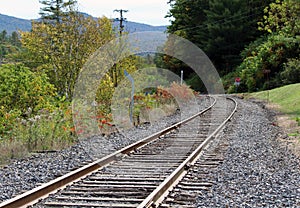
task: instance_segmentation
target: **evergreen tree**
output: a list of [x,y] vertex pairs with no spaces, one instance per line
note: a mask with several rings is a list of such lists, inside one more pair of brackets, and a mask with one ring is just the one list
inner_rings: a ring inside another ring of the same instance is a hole
[[203,26],[207,19],[206,15],[204,11],[208,9],[209,5],[209,0],[196,0],[192,1],[182,0],[170,0],[171,9],[166,17],[173,18],[173,20],[171,20],[171,24],[168,28],[168,32],[176,34],[189,40],[197,45],[201,48],[202,46],[199,40],[199,36],[204,35],[207,31],[207,27]]
[[20,50],[21,46],[21,44],[18,33],[14,31],[11,35],[7,35],[7,34],[6,30],[3,30],[0,34],[0,64],[4,62],[9,62],[9,58],[8,56],[15,53],[15,52]]
[[250,0],[246,1],[242,0],[213,0],[209,2],[209,10],[206,10],[207,19],[206,24],[208,28],[208,37],[203,39],[204,41],[204,49],[208,55],[213,61],[220,73],[224,75],[235,69],[241,62],[241,58],[240,53],[249,43],[264,34],[257,29],[257,22],[261,19],[264,7],[267,6],[267,1]]
[[76,5],[77,1],[75,0],[66,0],[68,1],[62,0],[40,0],[40,3],[44,5],[39,14],[40,14],[43,21],[45,22],[56,23],[60,23],[63,17],[68,15],[66,14],[75,9],[73,7]]
[[7,41],[7,32],[8,31],[4,30],[0,33],[0,43],[3,43]]
[[[226,74],[234,69],[241,61],[240,54],[244,47],[263,34],[262,32],[257,30],[257,22],[260,21],[263,15],[263,10],[271,0],[213,0],[196,0],[192,1],[188,0],[170,0],[171,9],[166,17],[172,18],[171,20],[171,24],[168,28],[168,33],[173,33],[189,40],[199,47],[210,57],[220,74]],[[173,71],[178,74],[181,70],[187,68],[183,64],[169,57],[166,56],[155,60],[163,60],[164,66],[168,66]]]
[[18,33],[15,31],[13,32],[12,33],[10,38],[10,42],[13,46],[20,47],[21,47],[21,44]]
[[245,42],[247,38],[247,31],[249,28],[249,22],[246,21],[245,16],[248,14],[245,10],[246,6],[244,0],[212,0],[209,4],[209,10],[205,11],[207,18],[206,22],[209,36],[203,39],[204,50],[213,61],[219,72],[227,72],[229,67],[235,66],[241,61],[239,55],[244,47]]

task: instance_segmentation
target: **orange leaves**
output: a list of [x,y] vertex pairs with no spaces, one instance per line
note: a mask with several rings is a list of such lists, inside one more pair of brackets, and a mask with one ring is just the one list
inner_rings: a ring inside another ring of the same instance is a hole
[[5,119],[9,119],[10,118],[10,114],[8,113],[5,114]]
[[180,100],[183,101],[187,101],[193,98],[194,94],[193,95],[193,90],[188,86],[184,84],[180,84],[173,82],[169,88],[168,89],[168,90],[175,98]]

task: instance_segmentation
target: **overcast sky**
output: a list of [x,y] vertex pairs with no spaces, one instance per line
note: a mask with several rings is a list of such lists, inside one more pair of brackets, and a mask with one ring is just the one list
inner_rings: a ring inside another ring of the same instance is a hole
[[[128,21],[132,21],[142,23],[158,26],[159,25],[168,25],[170,20],[163,17],[167,14],[169,9],[169,5],[167,3],[168,0],[151,0],[147,1],[139,0],[78,0],[79,6],[79,10],[86,13],[96,17],[106,16],[109,18],[115,18],[119,16],[119,13],[113,11],[116,9],[122,9],[129,10],[129,12],[125,13],[124,16]],[[0,13],[25,19],[35,19],[39,17],[39,12],[41,5],[38,0],[0,0]]]

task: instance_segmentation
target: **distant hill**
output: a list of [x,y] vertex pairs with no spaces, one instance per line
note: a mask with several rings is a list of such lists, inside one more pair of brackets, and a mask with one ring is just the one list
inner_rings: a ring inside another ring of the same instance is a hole
[[[10,34],[14,31],[20,30],[25,31],[30,31],[31,29],[31,20],[22,19],[2,14],[0,14],[0,32],[4,30],[5,30]],[[135,32],[152,31],[162,31],[162,32],[166,31],[166,26],[153,26],[141,23],[138,23],[128,21],[124,23],[125,27],[125,31],[127,31],[131,33]],[[114,26],[116,27],[118,26],[118,22],[114,22]]]
[[[128,31],[130,33],[136,32],[153,31],[160,31],[165,32],[167,28],[167,26],[153,26],[145,24],[133,22],[132,22],[129,21],[124,23],[125,29],[125,31]],[[114,22],[114,25],[116,26],[119,24],[116,22]]]
[[23,31],[30,31],[31,27],[31,20],[22,19],[6,15],[2,14],[0,14],[0,32],[4,30],[5,30],[10,34],[14,31],[22,30]]

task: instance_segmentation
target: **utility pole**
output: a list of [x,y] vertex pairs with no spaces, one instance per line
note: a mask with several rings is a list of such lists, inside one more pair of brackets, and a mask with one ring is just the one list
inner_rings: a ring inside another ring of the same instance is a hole
[[118,9],[114,10],[114,12],[119,12],[120,14],[120,18],[116,18],[115,21],[119,21],[120,23],[120,30],[119,32],[121,37],[122,35],[122,31],[123,33],[124,27],[123,22],[126,21],[126,18],[123,17],[123,13],[125,13],[129,11],[127,10],[122,10],[124,9],[116,10]]
[[[126,21],[126,18],[123,17],[123,13],[125,13],[129,11],[127,10],[122,10],[124,9],[117,10],[117,9],[113,11],[115,12],[119,12],[120,14],[120,18],[115,18],[114,21],[118,21],[120,22],[120,26],[119,35],[120,33],[119,40],[119,45],[120,43],[119,49],[123,48],[122,47],[122,38],[121,38],[124,28],[123,22]],[[114,64],[114,66],[110,69],[111,79],[113,80],[114,86],[115,87],[119,86],[118,85],[118,77],[120,76],[120,72],[117,68],[116,64]]]

